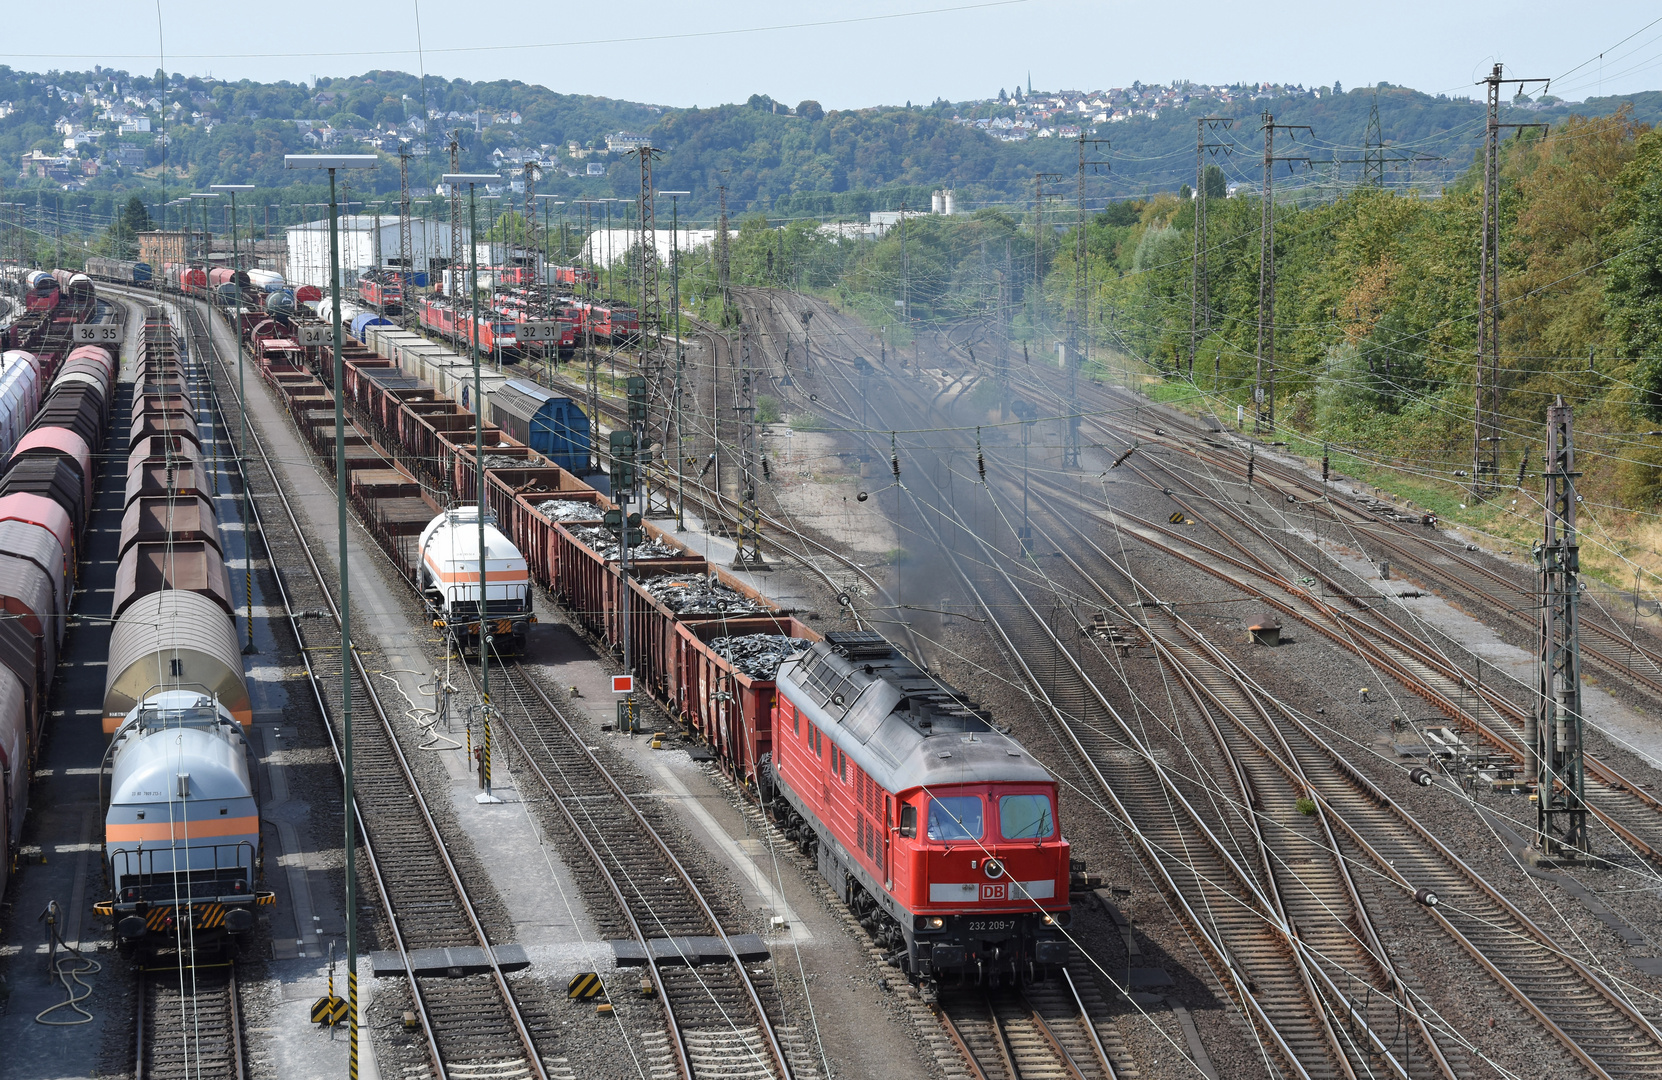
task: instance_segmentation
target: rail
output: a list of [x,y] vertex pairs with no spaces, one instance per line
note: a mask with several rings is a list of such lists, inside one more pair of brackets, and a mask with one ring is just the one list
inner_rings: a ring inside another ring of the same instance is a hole
[[[530,1073],[545,1080],[548,1074],[464,883],[399,742],[388,715],[356,649],[352,654],[353,690],[371,704],[377,723],[355,730],[357,763],[361,777],[391,779],[398,789],[381,791],[375,784],[360,782],[353,812],[371,876],[381,898],[389,934],[404,963],[406,980],[436,1077],[446,1080],[449,1065],[460,1058],[500,1057],[503,1047],[481,1047],[468,1030],[481,1008],[499,1007],[516,1044],[505,1052],[521,1054]],[[309,629],[316,619],[301,619],[301,612],[323,611],[339,627],[340,613],[328,580],[300,523],[262,438],[251,426],[248,438],[272,486],[260,495],[277,498],[316,592],[313,607],[297,606],[270,543],[245,462],[238,461],[254,526],[272,566],[285,615],[296,640],[302,644],[301,656],[318,708],[332,722],[324,724],[339,767],[342,752],[334,724],[339,673],[319,670],[320,659],[331,656],[327,641],[308,641],[323,636]],[[484,950],[496,996],[494,1003],[449,985],[467,980],[423,979],[414,973],[409,936],[412,925],[437,942],[449,943],[459,928]],[[408,919],[402,899],[431,903],[429,872],[433,864],[442,868],[442,880],[464,917],[464,927],[436,925],[426,917]],[[212,357],[230,386],[236,384],[197,302],[184,297],[177,302]],[[405,832],[393,845],[379,845],[371,820],[381,814],[388,829],[407,816],[412,805],[419,813],[420,835]],[[229,431],[216,383],[209,379],[210,395],[222,429]],[[391,769],[378,770],[372,757],[381,754]],[[386,803],[367,814],[365,803]]]

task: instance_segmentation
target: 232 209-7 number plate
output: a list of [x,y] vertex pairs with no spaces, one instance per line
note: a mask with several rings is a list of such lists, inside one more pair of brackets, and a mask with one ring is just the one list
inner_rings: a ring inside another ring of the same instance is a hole
[[1015,920],[975,920],[967,923],[966,929],[970,932],[1005,931],[1015,928]]

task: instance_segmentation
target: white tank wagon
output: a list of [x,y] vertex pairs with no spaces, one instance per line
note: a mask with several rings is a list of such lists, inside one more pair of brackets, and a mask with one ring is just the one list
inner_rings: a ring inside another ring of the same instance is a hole
[[[429,523],[420,535],[419,587],[435,628],[443,629],[460,647],[478,649],[481,643],[479,519],[476,507],[448,510]],[[495,516],[487,513],[484,528],[485,554],[485,617],[487,640],[493,639],[497,650],[523,652],[528,626],[534,622],[528,564],[516,546],[496,528]]]
[[263,869],[258,798],[251,781],[248,750],[240,723],[216,696],[202,688],[176,684],[147,693],[124,718],[110,747],[110,786],[107,793],[104,856],[110,893],[98,910],[112,919],[116,940],[121,947],[147,952],[170,948],[196,955],[222,948],[254,929],[256,907],[274,903],[274,894],[261,888]]
[[104,699],[103,724],[106,733],[114,733],[136,706],[157,687],[188,686],[205,689],[244,729],[252,724],[251,704],[244,677],[240,647],[234,624],[219,603],[198,593],[180,590],[164,590],[139,597],[123,610],[111,632]]

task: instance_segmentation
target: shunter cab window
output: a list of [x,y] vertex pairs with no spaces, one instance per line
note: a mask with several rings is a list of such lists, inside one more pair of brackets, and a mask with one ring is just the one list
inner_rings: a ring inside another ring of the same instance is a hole
[[931,797],[928,814],[927,835],[930,840],[953,841],[979,840],[983,834],[983,807],[981,799],[975,796]]
[[1050,837],[1054,832],[1054,820],[1049,797],[1042,794],[1019,794],[1002,796],[999,801],[1000,832],[1005,840],[1041,839]]

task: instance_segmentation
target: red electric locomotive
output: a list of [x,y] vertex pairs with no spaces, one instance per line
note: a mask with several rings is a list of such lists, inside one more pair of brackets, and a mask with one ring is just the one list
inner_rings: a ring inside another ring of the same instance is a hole
[[[444,299],[433,298],[423,302],[420,322],[422,326],[464,346],[470,342],[469,326],[472,321],[469,313],[457,314]],[[511,352],[518,346],[513,322],[481,315],[477,322],[480,353]]]
[[626,344],[635,340],[639,334],[638,314],[635,310],[621,305],[578,301],[573,306],[578,336],[590,331],[596,339],[618,344]]
[[384,272],[379,275],[368,275],[358,278],[357,289],[360,298],[364,303],[378,308],[382,314],[391,315],[402,314],[402,282],[399,274],[391,272]]
[[25,307],[27,311],[53,311],[59,304],[61,297],[60,284],[54,275],[41,270],[35,270],[26,274],[24,280]]
[[595,284],[598,279],[594,270],[572,266],[551,266],[547,272],[551,283],[571,286],[575,288],[589,286]]
[[1070,874],[1069,845],[1058,826],[1055,779],[1025,749],[875,633],[838,631],[780,665],[770,754],[761,772],[761,795],[788,832],[806,852],[816,852],[819,869],[914,979],[924,983],[955,979],[987,985],[1041,981],[1066,959]]

